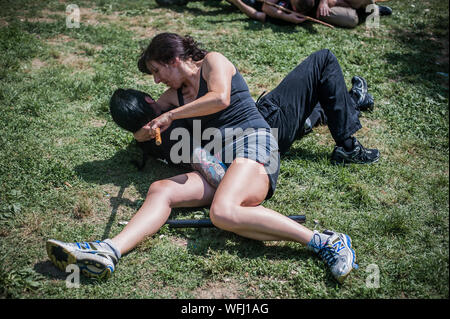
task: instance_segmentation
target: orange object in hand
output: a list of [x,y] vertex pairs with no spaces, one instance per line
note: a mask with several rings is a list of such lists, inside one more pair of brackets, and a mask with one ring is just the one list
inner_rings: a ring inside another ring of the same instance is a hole
[[162,144],[162,141],[160,132],[160,128],[156,128],[155,133],[156,133],[155,138],[155,142],[157,146],[158,144],[158,146]]

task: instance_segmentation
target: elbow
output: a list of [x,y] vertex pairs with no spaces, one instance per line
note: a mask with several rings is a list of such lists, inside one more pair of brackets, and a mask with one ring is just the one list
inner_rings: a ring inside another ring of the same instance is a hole
[[217,98],[217,105],[222,109],[224,109],[230,105],[230,95],[228,94],[219,94],[219,96]]

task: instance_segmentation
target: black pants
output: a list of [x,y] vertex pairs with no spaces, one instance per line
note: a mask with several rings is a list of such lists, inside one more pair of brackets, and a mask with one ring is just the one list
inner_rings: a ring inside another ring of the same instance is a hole
[[351,136],[362,127],[359,120],[354,101],[350,96],[347,90],[341,68],[334,54],[328,50],[321,50],[312,54],[287,75],[277,87],[257,101],[257,107],[270,126],[278,130],[278,140],[280,152],[285,153],[296,139],[302,137],[305,122],[319,101],[327,118],[327,124],[334,140],[338,143]]

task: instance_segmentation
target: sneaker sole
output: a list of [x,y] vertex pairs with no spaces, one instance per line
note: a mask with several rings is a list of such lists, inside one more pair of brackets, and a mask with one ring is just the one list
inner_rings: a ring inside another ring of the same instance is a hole
[[348,161],[344,158],[341,157],[336,159],[337,158],[333,158],[334,153],[333,155],[332,153],[332,157],[330,161],[332,164],[337,165],[355,164],[373,164],[378,162],[380,158],[379,154],[378,157],[372,161],[370,162],[356,162]]
[[79,258],[72,252],[68,250],[64,247],[56,243],[51,241],[47,241],[46,247],[47,253],[50,259],[54,265],[62,271],[66,272],[67,265],[73,264],[77,265],[80,269],[81,273],[87,277],[91,278],[100,279],[104,279],[108,278],[112,275],[113,269],[106,265],[87,259]]

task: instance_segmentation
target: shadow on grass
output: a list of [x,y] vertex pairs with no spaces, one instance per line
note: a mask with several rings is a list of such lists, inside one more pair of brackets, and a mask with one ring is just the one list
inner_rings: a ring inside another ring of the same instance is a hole
[[296,146],[298,147],[291,147],[288,152],[284,154],[281,156],[281,160],[302,160],[314,162],[317,162],[321,161],[325,158],[329,159],[330,157],[331,159],[331,154],[328,148],[324,150],[322,146],[320,150],[312,150],[305,148],[300,147]]
[[[73,274],[73,272],[64,272],[60,270],[49,260],[45,261],[42,261],[35,264],[33,268],[35,272],[42,275],[50,280],[66,281],[69,275]],[[104,283],[104,280],[98,279],[93,279],[80,275],[79,279],[80,279],[79,283],[84,286],[89,285],[93,286],[99,284]]]
[[[113,185],[120,188],[117,195],[109,198],[112,209],[109,219],[105,226],[102,239],[109,238],[111,229],[114,224],[119,207],[124,205],[137,210],[145,197],[149,186],[154,181],[170,177],[187,171],[186,168],[172,167],[150,157],[143,171],[139,171],[130,161],[140,159],[140,151],[133,142],[124,150],[120,150],[108,159],[86,162],[75,167],[75,172],[82,180],[99,185]],[[244,260],[258,259],[262,257],[272,260],[304,260],[317,257],[299,244],[298,248],[291,245],[276,244],[268,245],[260,241],[248,239],[214,227],[210,228],[193,230],[193,229],[172,230],[172,234],[179,234],[187,239],[187,249],[191,254],[201,256],[209,256],[210,250],[220,253],[225,252]],[[35,271],[51,279],[65,280],[69,274],[60,271],[49,261],[37,262],[34,267]],[[318,161],[329,155],[322,151],[312,151],[300,148],[293,148],[284,158],[292,158]],[[173,219],[203,208],[178,208],[173,210],[170,218]],[[135,187],[140,195],[140,199],[134,201],[123,197],[125,190],[131,186]],[[95,285],[99,281],[83,278],[81,284]],[[325,282],[327,286],[334,287],[335,283],[330,274]],[[204,218],[208,218],[208,212],[204,210]],[[324,272],[327,268],[324,264]]]
[[[406,29],[398,27],[393,28],[392,33],[395,34],[395,40],[403,47],[407,48],[406,52],[388,52],[385,56],[387,61],[391,64],[398,67],[387,69],[392,71],[389,78],[402,78],[413,83],[428,82],[433,85],[426,88],[435,92],[428,92],[430,96],[442,93],[442,88],[448,94],[449,51],[448,41],[448,14],[447,19],[443,19],[439,16],[433,18],[431,22],[427,25],[420,25],[420,28],[410,28]],[[443,72],[447,73],[447,77],[438,74],[438,72]]]
[[[145,198],[149,187],[152,182],[174,176],[189,171],[183,168],[170,166],[158,160],[151,158],[147,161],[146,165],[142,171],[139,171],[136,166],[132,164],[132,161],[137,159],[141,156],[138,149],[133,142],[124,150],[120,150],[109,159],[86,162],[74,168],[75,172],[82,180],[99,185],[113,185],[119,187],[118,195],[109,198],[112,209],[109,220],[105,228],[102,239],[109,238],[111,228],[113,224],[119,207],[123,205],[134,208],[137,211],[142,203],[141,198]],[[134,201],[123,197],[125,190],[132,186],[140,193],[140,198]]]
[[[211,251],[221,253],[225,253],[223,259],[220,257],[216,260],[218,268],[227,267],[231,267],[225,271],[236,272],[233,269],[233,262],[228,260],[229,255],[238,257],[240,261],[250,264],[254,264],[251,260],[259,259],[262,257],[271,262],[284,261],[305,261],[312,258],[320,262],[320,258],[300,244],[291,245],[293,244],[286,245],[281,242],[277,243],[273,242],[263,242],[242,237],[230,232],[215,228],[210,228],[206,229],[202,229],[190,235],[181,231],[178,233],[187,237],[187,251],[191,254],[203,257],[208,257]],[[336,282],[325,263],[323,263],[323,270],[327,273],[325,285],[330,288],[336,286]],[[207,269],[204,271],[217,271],[214,269]],[[242,268],[242,266],[237,267]]]

